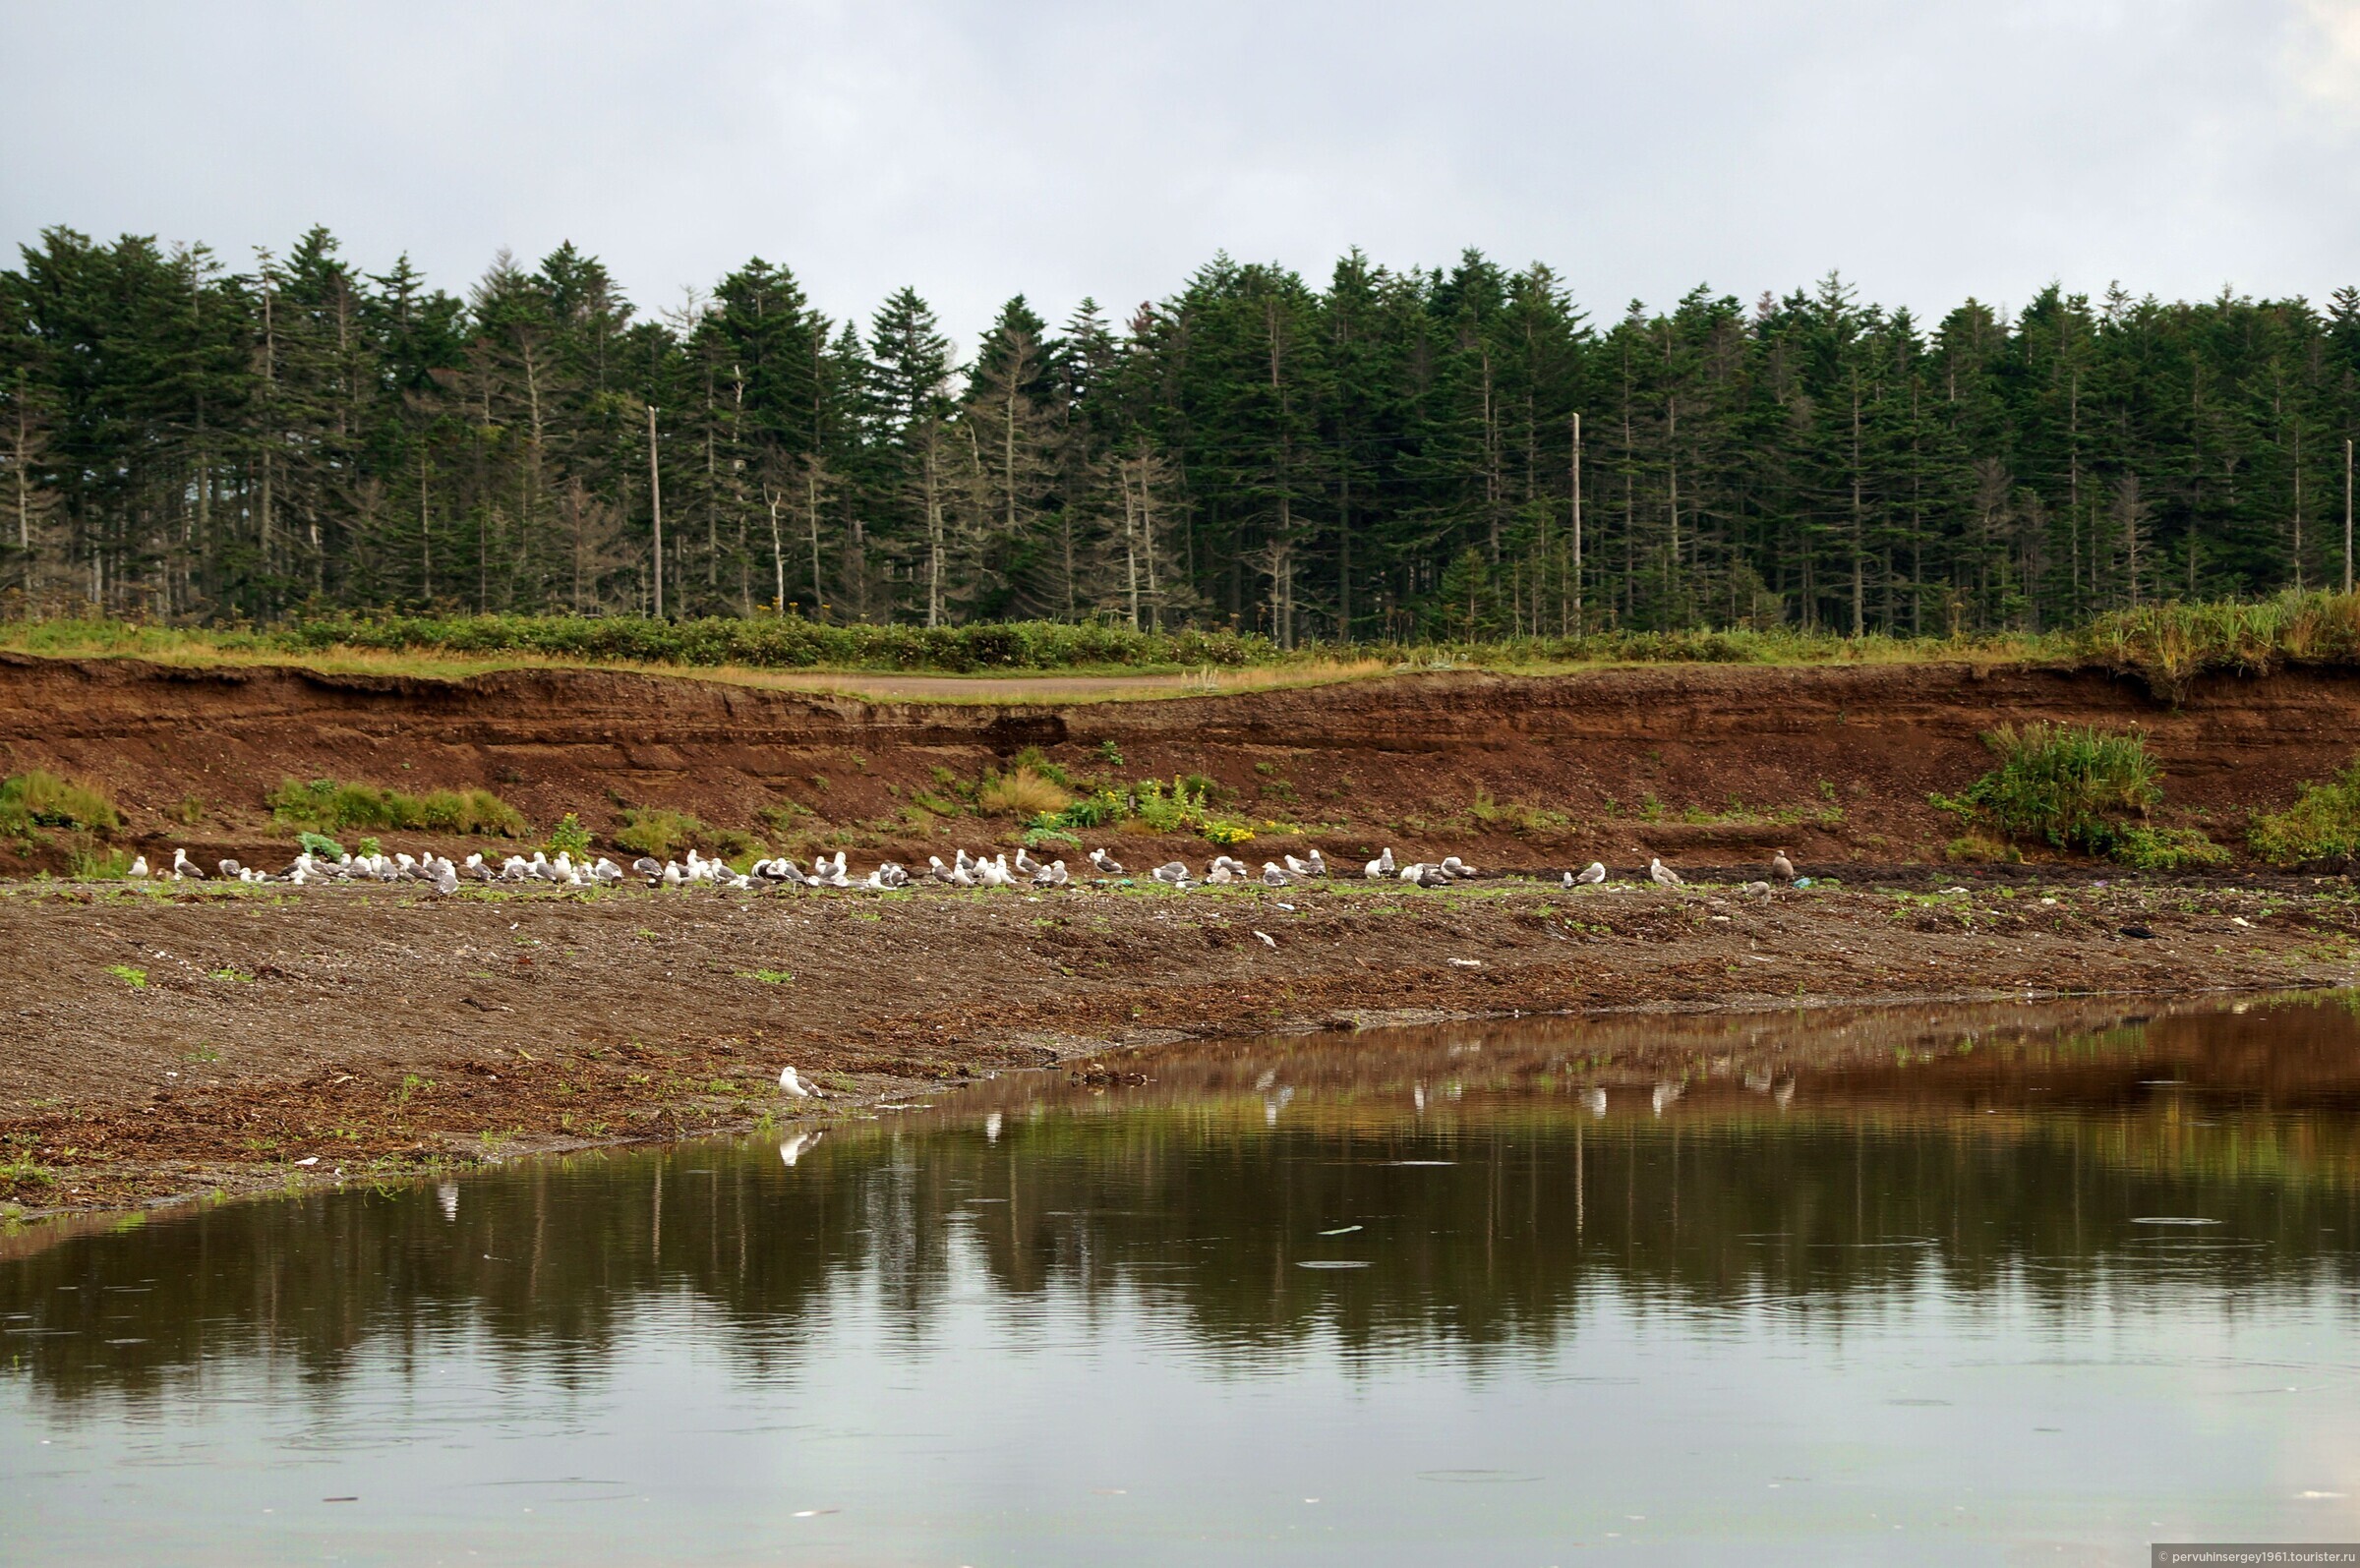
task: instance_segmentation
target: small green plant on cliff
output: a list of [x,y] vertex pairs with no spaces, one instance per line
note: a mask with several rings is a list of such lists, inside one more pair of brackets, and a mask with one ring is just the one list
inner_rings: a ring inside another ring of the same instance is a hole
[[266,798],[276,821],[285,826],[330,834],[345,830],[417,831],[518,838],[530,831],[523,815],[488,789],[434,790],[420,796],[385,787],[322,778],[307,783],[287,779]]
[[101,844],[92,834],[78,832],[69,837],[68,857],[71,877],[81,881],[121,880],[129,876],[130,852],[119,846]]
[[2253,817],[2248,830],[2249,842],[2257,854],[2275,865],[2292,865],[2315,860],[2338,859],[2360,854],[2360,757],[2325,784],[2305,782],[2298,799],[2284,811]]
[[2111,856],[2122,846],[2125,828],[2143,821],[2161,798],[2160,772],[2138,733],[2111,734],[2093,727],[2036,723],[2021,728],[2006,725],[1982,737],[1999,764],[1957,797],[1930,796],[1933,803],[1972,824],[1983,824],[2013,838],[2036,837],[2058,848]]
[[53,1186],[56,1179],[54,1173],[36,1163],[30,1153],[19,1150],[8,1158],[0,1159],[0,1189],[35,1188]]
[[1945,846],[1945,859],[1960,863],[2020,863],[2023,856],[2014,845],[1980,831],[1972,831],[1950,841]]
[[123,826],[121,814],[106,795],[92,786],[71,783],[43,770],[31,770],[0,781],[0,835],[30,843],[41,828],[62,828],[93,834],[109,834]]
[[148,981],[147,971],[141,968],[123,964],[107,965],[107,972],[136,990],[146,988]]
[[2228,849],[2212,842],[2202,830],[2186,828],[2156,828],[2135,823],[2120,830],[2112,855],[2120,862],[2137,869],[2168,872],[2200,869],[2224,864],[2231,858]]
[[581,823],[577,813],[568,812],[552,828],[543,848],[552,858],[561,852],[574,861],[584,860],[590,853],[592,842],[590,835]]
[[1064,767],[1051,760],[1039,746],[1026,746],[1017,753],[1012,762],[1013,768],[1030,770],[1061,788],[1072,791],[1081,787]]

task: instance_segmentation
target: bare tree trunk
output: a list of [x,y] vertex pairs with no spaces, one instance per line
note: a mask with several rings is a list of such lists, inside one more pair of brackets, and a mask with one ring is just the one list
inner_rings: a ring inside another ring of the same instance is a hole
[[2302,428],[2299,414],[2295,420],[2293,449],[2293,584],[2298,593],[2305,588],[2303,541],[2303,504]]
[[1853,377],[1851,461],[1852,477],[1852,637],[1864,636],[1864,543],[1861,457],[1861,429],[1859,392],[1857,372]]
[[1496,567],[1501,559],[1501,477],[1499,469],[1499,442],[1492,365],[1487,346],[1481,356],[1484,437],[1484,474],[1487,526],[1487,556],[1489,564]]
[[1667,566],[1668,612],[1681,614],[1682,601],[1679,588],[1681,565],[1681,548],[1679,489],[1679,469],[1677,451],[1677,395],[1667,399],[1667,456],[1669,495],[1669,547]]
[[427,454],[422,441],[419,455],[420,477],[419,509],[421,555],[421,582],[422,602],[430,606],[433,602],[431,535],[429,504],[429,474]]
[[33,587],[33,559],[30,524],[32,501],[30,472],[32,454],[30,411],[26,401],[25,381],[21,376],[17,395],[17,427],[12,461],[20,550],[23,557],[22,583],[30,601]]
[[1130,627],[1135,633],[1141,629],[1141,585],[1137,532],[1137,512],[1132,495],[1128,462],[1118,459],[1118,477],[1121,487],[1124,514],[1124,536],[1126,558],[1126,580]]
[[648,404],[648,449],[650,474],[653,560],[653,614],[656,619],[665,617],[664,544],[657,422],[657,409]]
[[1348,644],[1352,639],[1352,516],[1350,496],[1351,464],[1348,437],[1344,444],[1345,453],[1340,472],[1338,514],[1338,639]]
[[786,610],[783,543],[779,519],[781,501],[777,494],[766,488],[776,582],[775,587],[774,611],[783,616]]
[[1581,471],[1582,443],[1581,415],[1578,411],[1571,415],[1570,489],[1571,513],[1570,518],[1571,557],[1570,584],[1570,630],[1574,636],[1584,635],[1583,607],[1583,532]]
[[813,618],[821,617],[824,604],[818,513],[817,475],[815,466],[807,466],[805,471],[806,489],[806,506],[811,559]]
[[1156,527],[1153,513],[1151,481],[1152,471],[1150,458],[1144,454],[1141,459],[1139,497],[1141,545],[1145,562],[1147,588],[1152,628],[1160,632],[1163,605],[1158,580],[1156,558]]
[[926,626],[932,628],[940,625],[943,607],[942,582],[946,551],[946,521],[940,494],[937,433],[929,428],[921,469],[921,479],[928,543],[928,570]]

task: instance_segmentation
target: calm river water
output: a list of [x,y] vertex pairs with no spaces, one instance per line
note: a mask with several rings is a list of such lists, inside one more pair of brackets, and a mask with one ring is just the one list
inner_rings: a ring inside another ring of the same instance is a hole
[[0,1560],[89,1563],[1525,1564],[2145,1562],[2151,1539],[2360,1539],[2360,1025],[2342,998],[2126,1016],[2120,1006],[1508,1024],[1235,1042],[1112,1061],[1147,1083],[1014,1075],[780,1147],[781,1139],[521,1164],[457,1183],[218,1206],[95,1235],[0,1241]]

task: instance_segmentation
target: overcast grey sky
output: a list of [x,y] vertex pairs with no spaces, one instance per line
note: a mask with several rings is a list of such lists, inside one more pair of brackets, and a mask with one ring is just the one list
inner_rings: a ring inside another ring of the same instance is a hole
[[1001,298],[1023,290],[1053,319],[1091,293],[1116,314],[1175,287],[1215,251],[1296,266],[1317,281],[1350,244],[1392,265],[1446,263],[1471,245],[1506,262],[1551,261],[1595,316],[1636,297],[1662,305],[1700,281],[1748,298],[1840,268],[1871,298],[1937,312],[1969,294],[2013,305],[2053,277],[2076,289],[2322,295],[2360,271],[2360,0],[1620,0],[1611,4],[836,4],[212,3],[0,0],[0,238],[13,248],[50,224],[209,243],[235,266],[322,221],[372,270],[405,250],[442,286],[462,290],[502,245],[530,261],[568,238],[605,259],[642,309],[662,309],[755,254],[793,266],[822,310],[862,317],[895,285],[914,283],[970,342]]

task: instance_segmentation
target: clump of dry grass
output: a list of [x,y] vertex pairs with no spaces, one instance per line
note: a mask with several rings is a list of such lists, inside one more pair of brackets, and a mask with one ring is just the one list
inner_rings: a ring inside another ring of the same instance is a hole
[[1024,819],[1060,812],[1072,802],[1070,792],[1030,766],[1018,766],[1008,773],[987,778],[977,786],[975,799],[978,809],[986,813],[1009,815]]

